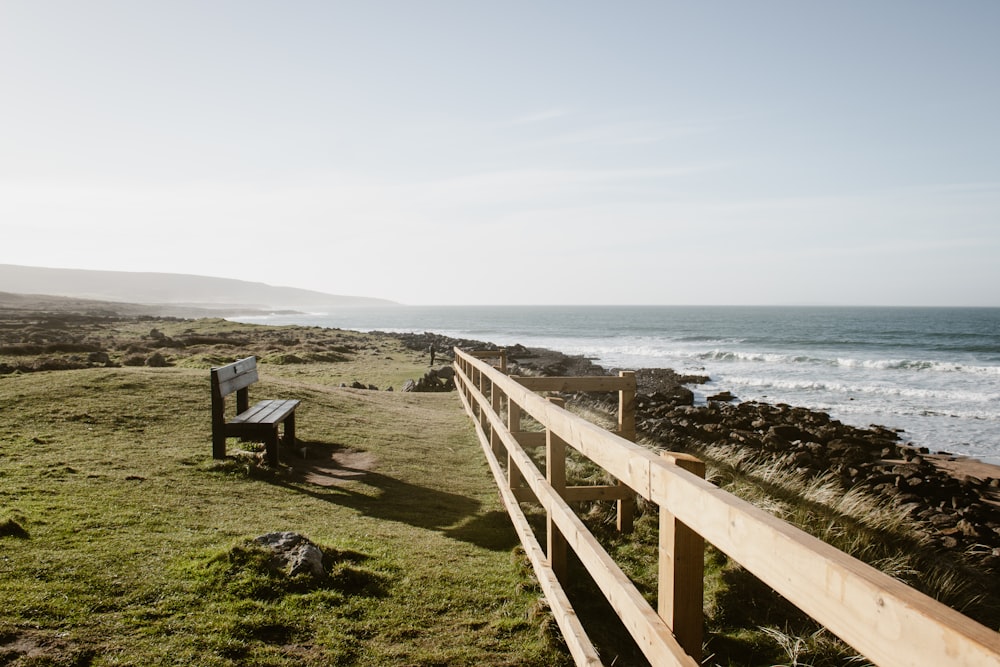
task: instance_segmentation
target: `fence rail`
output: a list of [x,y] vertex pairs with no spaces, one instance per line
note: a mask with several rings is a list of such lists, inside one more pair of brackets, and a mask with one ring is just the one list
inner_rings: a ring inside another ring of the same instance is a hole
[[[464,405],[475,422],[483,448],[513,522],[577,665],[597,665],[601,661],[562,589],[567,549],[572,549],[652,665],[697,665],[701,657],[703,544],[709,542],[879,666],[951,665],[1000,667],[1000,634],[705,481],[703,463],[682,453],[658,455],[621,435],[634,436],[634,379],[600,378],[513,378],[506,375],[505,357],[496,351],[470,354],[455,348],[456,380]],[[654,610],[585,526],[568,503],[585,498],[603,497],[627,502],[633,493],[657,505],[660,511],[658,608]],[[619,391],[619,434],[608,432],[534,392],[550,388],[560,391]],[[566,487],[565,448],[577,450],[619,480],[621,487]],[[547,521],[544,549],[532,531],[518,503],[533,500],[546,509]],[[545,428],[544,435],[521,431],[520,420],[525,413]],[[525,448],[546,447],[545,473],[537,468]],[[500,370],[485,360],[498,360]]]

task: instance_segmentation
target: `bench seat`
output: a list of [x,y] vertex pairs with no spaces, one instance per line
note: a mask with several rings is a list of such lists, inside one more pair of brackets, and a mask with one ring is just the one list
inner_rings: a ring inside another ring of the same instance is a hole
[[272,399],[258,402],[249,409],[228,420],[226,426],[227,432],[232,431],[234,436],[239,436],[243,433],[252,433],[262,427],[270,427],[294,416],[294,411],[301,401],[292,399]]

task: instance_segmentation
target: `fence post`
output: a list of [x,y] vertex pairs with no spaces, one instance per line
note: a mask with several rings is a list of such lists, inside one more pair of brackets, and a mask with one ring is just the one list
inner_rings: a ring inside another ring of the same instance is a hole
[[[546,479],[548,483],[558,495],[564,496],[566,484],[566,443],[546,428]],[[561,582],[566,583],[567,555],[567,543],[565,538],[561,533],[553,520],[551,512],[547,512],[547,553],[549,564],[555,575]],[[547,400],[560,407],[564,407],[565,401],[560,398],[552,397]]]
[[500,361],[500,370],[503,374],[507,375],[507,361],[506,348],[500,348],[500,353],[499,357]]
[[[490,386],[491,408],[495,415],[499,416],[502,408],[502,392],[498,388],[494,382],[490,381]],[[489,423],[490,429],[490,443],[495,456],[499,457],[505,449],[499,434]]]
[[[700,662],[703,636],[704,539],[662,507],[659,511],[659,576],[658,613],[672,631],[681,646],[691,657]],[[701,477],[705,477],[705,463],[691,455],[663,451],[660,455],[670,463]]]
[[[508,430],[511,434],[520,432],[521,428],[521,410],[520,406],[511,400],[509,396],[507,397],[508,415]],[[507,463],[508,481],[508,485],[511,490],[516,489],[522,486],[522,477],[519,469],[513,461],[508,451]]]
[[475,388],[479,388],[480,383],[479,374],[480,373],[479,369],[474,366],[470,365],[469,382],[470,387],[469,392],[471,402],[473,409],[473,413],[474,419],[479,420],[480,417],[479,402],[471,399],[473,394],[472,389]]
[[[485,396],[487,394],[486,390],[489,379],[482,371],[479,371],[477,389],[478,387],[479,392]],[[479,405],[479,419],[481,427],[485,432],[489,427],[488,416],[483,405]]]
[[636,396],[636,390],[635,371],[619,371],[619,377],[630,381],[627,388],[619,389],[618,429],[622,436],[630,441],[634,441],[636,437],[636,416],[635,412]]
[[[619,378],[630,379],[629,387],[619,390],[618,431],[622,437],[633,442],[636,438],[636,421],[635,410],[636,394],[635,371],[619,371]],[[622,533],[631,533],[633,528],[635,501],[634,497],[624,498],[617,501],[617,530]],[[625,486],[620,480],[618,486]]]

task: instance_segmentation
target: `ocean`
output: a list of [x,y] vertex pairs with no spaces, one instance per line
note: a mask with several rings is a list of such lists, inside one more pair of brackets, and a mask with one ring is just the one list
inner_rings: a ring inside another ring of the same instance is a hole
[[711,382],[694,388],[697,400],[727,389],[741,400],[785,403],[824,411],[845,423],[860,426],[875,424],[901,430],[901,438],[913,444],[1000,464],[1000,308],[593,306],[401,306],[374,308],[349,308],[326,313],[232,318],[242,322],[312,325],[364,331],[431,332],[507,345],[520,344],[582,355],[607,368],[667,367],[679,372],[709,375]]

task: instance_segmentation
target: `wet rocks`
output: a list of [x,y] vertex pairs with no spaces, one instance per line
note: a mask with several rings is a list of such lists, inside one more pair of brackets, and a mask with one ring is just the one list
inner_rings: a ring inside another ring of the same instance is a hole
[[[637,379],[644,376],[646,392],[636,396],[637,432],[664,448],[695,453],[710,445],[751,451],[758,460],[794,471],[807,479],[831,475],[846,490],[861,489],[873,497],[894,505],[921,524],[929,544],[961,554],[990,572],[1000,572],[1000,482],[993,478],[958,477],[937,464],[947,455],[930,453],[926,447],[915,447],[901,441],[898,431],[879,426],[862,428],[846,425],[825,413],[782,404],[737,401],[725,393],[696,407],[691,392],[677,382],[684,377],[658,372],[637,371]],[[617,409],[617,397],[579,394],[569,398],[611,412]]]
[[656,409],[651,400],[640,405],[646,410],[637,417],[639,432],[651,433],[666,446],[696,450],[709,444],[729,443],[734,447],[755,449],[761,458],[792,469],[807,477],[816,477],[833,473],[844,489],[862,488],[875,497],[891,502],[921,523],[931,543],[947,549],[959,549],[983,556],[981,564],[996,568],[1000,561],[992,552],[1000,546],[1000,508],[983,499],[989,483],[975,478],[958,478],[937,466],[926,448],[916,448],[901,442],[896,432],[880,427],[863,429],[845,425],[820,412],[780,405],[776,406],[750,402],[733,405],[710,404],[704,407],[675,407],[665,412]]

